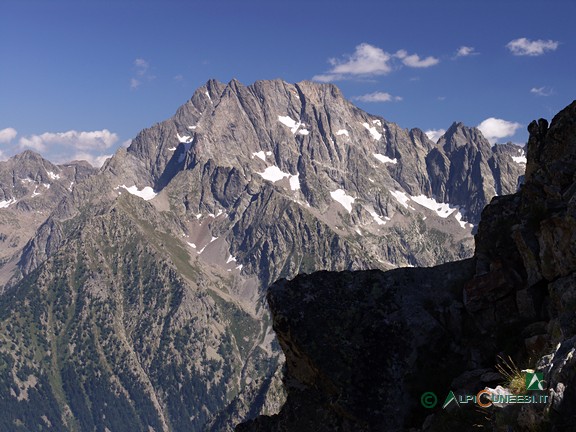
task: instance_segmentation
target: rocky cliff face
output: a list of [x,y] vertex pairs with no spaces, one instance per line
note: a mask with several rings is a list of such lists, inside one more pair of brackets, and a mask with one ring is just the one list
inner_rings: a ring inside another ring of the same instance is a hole
[[[483,212],[476,239],[476,251],[473,259],[427,269],[403,269],[386,272],[320,273],[277,282],[267,291],[274,327],[286,357],[285,386],[288,392],[287,402],[277,416],[259,418],[238,426],[236,431],[278,431],[311,430],[317,431],[472,430],[475,426],[490,430],[573,430],[575,425],[576,379],[573,354],[576,349],[574,288],[576,265],[576,105],[575,101],[555,117],[549,127],[544,119],[529,125],[528,160],[525,183],[517,194],[494,198]],[[420,397],[424,392],[433,391],[443,400],[450,390],[458,394],[475,394],[486,386],[501,383],[513,388],[496,370],[497,356],[510,357],[519,367],[510,369],[524,383],[523,368],[542,372],[547,385],[548,404],[510,405],[503,408],[444,410],[440,406],[433,410],[422,408]],[[445,152],[457,149],[458,139],[441,139]]]
[[[492,148],[477,130],[455,123],[443,139],[454,144],[433,143],[419,130],[407,131],[390,122],[363,112],[345,100],[335,86],[310,83],[290,84],[276,80],[258,82],[248,87],[234,80],[226,85],[212,80],[196,91],[191,100],[180,108],[174,117],[140,133],[126,153],[119,153],[105,168],[129,186],[149,187],[169,198],[170,208],[184,218],[193,219],[198,215],[227,213],[235,232],[227,236],[233,252],[251,251],[250,259],[242,265],[261,274],[266,285],[280,277],[330,266],[330,257],[318,258],[325,246],[301,235],[289,236],[275,218],[281,213],[290,214],[291,232],[299,232],[313,220],[327,243],[336,243],[348,261],[355,261],[353,268],[405,265],[429,265],[472,255],[471,231],[479,219],[480,212],[494,194],[513,193],[525,167],[499,146]],[[359,252],[365,263],[351,257]],[[265,214],[273,215],[270,219],[255,216]],[[273,243],[275,252],[268,251]]]
[[99,178],[78,187],[58,208],[27,248],[18,265],[24,275],[44,261],[62,239],[61,221],[74,217],[89,203],[113,199],[124,191],[143,195],[146,190],[158,209],[172,212],[183,222],[204,220],[214,214],[214,236],[226,237],[230,253],[239,260],[245,270],[257,273],[264,287],[279,278],[319,269],[386,268],[402,265],[430,265],[470,256],[472,252],[472,232],[482,209],[494,195],[514,192],[525,165],[522,161],[523,150],[513,145],[491,147],[478,130],[455,123],[435,146],[419,129],[407,131],[390,122],[363,112],[345,100],[335,86],[310,83],[288,84],[277,79],[244,86],[235,80],[226,85],[212,80],[196,91],[192,98],[178,110],[174,117],[141,132],[127,150],[120,150],[105,166]]
[[529,125],[528,160],[525,183],[518,194],[498,199],[485,210],[477,237],[477,275],[465,286],[465,297],[468,309],[489,336],[503,338],[503,329],[517,331],[516,338],[509,338],[518,354],[532,368],[543,372],[549,390],[550,402],[546,407],[531,407],[518,413],[515,420],[526,427],[532,424],[542,427],[550,427],[554,430],[570,430],[576,423],[574,408],[576,401],[574,363],[572,354],[575,349],[576,328],[573,324],[576,308],[573,301],[576,264],[575,243],[576,231],[576,101],[556,115],[549,126],[547,121],[542,119]]
[[[69,195],[75,184],[84,180],[98,171],[85,162],[74,162],[63,165],[56,165],[44,159],[39,155],[31,151],[26,151],[4,162],[0,162],[0,294],[21,278],[20,258],[27,244],[34,236],[36,232],[48,218],[56,206],[64,197]],[[49,249],[52,239],[45,238],[45,243]]]
[[[236,81],[225,84],[210,80],[171,118],[139,133],[128,149],[120,149],[95,176],[76,181],[69,192],[54,199],[51,211],[15,256],[16,282],[0,299],[0,385],[10,397],[0,400],[4,429],[17,425],[31,429],[52,425],[64,430],[227,430],[248,417],[276,412],[284,399],[279,382],[282,359],[261,294],[273,281],[319,270],[387,269],[399,265],[429,265],[469,256],[478,208],[494,194],[513,190],[525,166],[512,157],[523,150],[509,146],[490,146],[477,131],[456,123],[442,141],[435,145],[419,130],[408,131],[362,111],[344,99],[335,86],[310,83],[289,84],[276,79],[245,86]],[[409,352],[420,349],[421,339],[399,339],[393,343]],[[425,272],[417,280],[428,278],[450,285],[463,276],[434,276]]]
[[436,362],[454,373],[464,371],[471,349],[461,344],[461,333],[465,319],[462,305],[458,300],[461,285],[474,273],[473,261],[426,269],[399,269],[390,271],[320,272],[286,281],[279,281],[269,289],[268,298],[278,339],[286,357],[285,385],[288,393],[287,401],[278,416],[262,417],[237,427],[236,431],[360,431],[403,430],[422,422],[422,410],[418,411],[419,397],[413,396],[435,387],[449,384],[447,376],[433,369]]

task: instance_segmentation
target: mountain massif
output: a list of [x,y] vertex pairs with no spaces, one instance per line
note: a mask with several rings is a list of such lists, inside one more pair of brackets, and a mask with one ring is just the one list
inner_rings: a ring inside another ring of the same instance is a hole
[[[473,430],[514,431],[576,431],[576,356],[576,301],[576,100],[549,123],[543,119],[531,123],[525,183],[516,194],[494,198],[483,212],[476,238],[476,249],[473,258],[430,268],[341,272],[319,272],[276,282],[267,293],[275,329],[286,358],[287,401],[278,415],[263,416],[238,426],[237,432],[280,431],[469,431]],[[480,391],[529,399],[519,403],[506,402],[489,406],[460,398]],[[541,386],[531,389],[527,374],[541,373]],[[427,406],[428,398],[434,392],[434,402]]]
[[27,244],[35,235],[37,230],[47,219],[60,200],[69,194],[75,185],[98,171],[85,162],[73,162],[63,165],[55,165],[44,159],[39,155],[30,151],[26,151],[0,164],[0,293],[21,277],[21,273],[18,264],[23,250]]
[[[455,122],[435,144],[420,129],[406,130],[382,118],[368,114],[344,99],[335,85],[261,80],[247,87],[234,80],[227,84],[211,80],[197,90],[173,117],[140,132],[127,149],[120,149],[98,172],[80,162],[56,166],[29,151],[0,164],[0,306],[0,386],[1,430],[44,430],[232,430],[235,424],[257,415],[278,413],[286,397],[281,383],[283,358],[263,296],[268,286],[278,280],[320,270],[338,271],[434,265],[473,255],[473,238],[482,210],[492,197],[516,192],[525,168],[524,149],[511,144],[491,145],[478,130]],[[443,277],[440,286],[463,280],[459,275]],[[428,278],[426,269],[424,273],[406,278],[417,282]],[[302,307],[314,305],[313,298],[304,298]],[[287,342],[277,327],[283,349]],[[352,284],[335,282],[334,289]]]

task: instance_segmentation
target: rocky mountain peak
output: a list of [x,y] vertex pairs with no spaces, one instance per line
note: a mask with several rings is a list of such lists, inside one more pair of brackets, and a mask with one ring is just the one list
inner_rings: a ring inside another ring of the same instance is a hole
[[28,242],[36,235],[38,230],[56,208],[62,199],[70,194],[75,185],[94,174],[98,171],[86,163],[70,163],[62,165],[53,164],[35,152],[28,150],[14,156],[6,161],[0,162],[0,294],[20,276],[21,255],[25,249]]
[[[309,214],[347,239],[362,238],[362,248],[369,244],[372,252],[382,265],[388,261],[396,263],[399,249],[406,263],[428,265],[454,247],[442,246],[442,250],[423,258],[404,249],[410,242],[393,245],[384,233],[393,231],[401,236],[419,232],[413,239],[437,239],[437,230],[447,234],[443,241],[456,242],[459,258],[471,254],[471,231],[479,219],[480,211],[493,195],[514,191],[524,167],[506,154],[493,152],[489,145],[477,144],[479,131],[459,124],[454,125],[443,139],[448,143],[456,142],[464,151],[445,152],[443,146],[432,143],[420,129],[406,130],[387,120],[362,111],[344,98],[337,86],[304,81],[294,85],[278,79],[257,81],[247,86],[234,79],[227,84],[212,79],[193,93],[192,98],[179,108],[173,117],[140,132],[127,150],[119,150],[103,169],[111,184],[107,193],[114,197],[123,186],[139,191],[148,190],[151,196],[170,198],[170,205],[180,209],[183,201],[187,219],[206,212],[211,215],[223,211],[240,218],[247,205],[246,197],[260,197],[269,194],[299,208],[298,213]],[[422,227],[414,232],[415,223]],[[192,186],[192,192],[183,193]]]
[[[363,112],[346,100],[335,85],[304,81],[293,85],[278,79],[256,82],[248,87],[233,79],[227,85],[212,79],[196,91],[191,99],[178,110],[174,117],[140,133],[128,149],[126,162],[137,175],[129,180],[159,191],[178,173],[210,160],[219,165],[234,168],[248,180],[263,169],[277,169],[288,177],[299,176],[300,192],[309,203],[315,203],[324,209],[331,200],[315,186],[320,184],[333,190],[341,189],[361,195],[374,186],[369,183],[388,183],[388,190],[405,189],[411,197],[423,195],[441,202],[465,208],[465,217],[474,224],[485,201],[492,194],[506,192],[509,184],[517,184],[516,169],[493,171],[503,165],[514,165],[511,159],[491,163],[492,153],[491,147],[478,130],[455,122],[436,146],[419,130],[407,131],[382,118]],[[483,193],[475,198],[467,192],[473,186],[465,179],[472,168],[478,171],[472,181],[476,184],[481,181],[480,172],[487,177]]]
[[[28,205],[40,206],[56,190],[63,195],[50,197],[52,206],[25,238],[25,248],[10,250],[11,270],[17,277],[18,300],[0,309],[0,322],[34,321],[1,341],[0,360],[12,358],[11,345],[27,338],[27,329],[38,329],[34,358],[47,359],[40,365],[23,356],[0,384],[12,385],[14,376],[30,373],[42,380],[42,389],[58,384],[62,373],[71,378],[69,387],[52,389],[60,399],[44,398],[59,414],[49,418],[58,429],[63,418],[79,429],[123,429],[125,423],[160,430],[215,430],[251,412],[264,412],[263,394],[271,394],[281,362],[261,299],[267,286],[279,279],[319,270],[353,270],[436,264],[472,255],[473,231],[481,210],[495,194],[514,190],[524,167],[507,154],[465,143],[460,151],[446,152],[417,129],[410,131],[352,105],[334,85],[305,82],[291,84],[281,80],[259,81],[247,86],[233,80],[226,84],[210,79],[170,118],[141,131],[127,148],[119,149],[100,171],[82,181],[65,180],[63,166],[57,183],[25,191]],[[12,413],[17,400],[10,399],[0,409]],[[36,314],[38,310],[52,311],[49,318]],[[113,410],[119,405],[125,408],[121,417]],[[31,426],[43,420],[27,418]],[[426,271],[417,281],[427,281]],[[30,399],[40,397],[32,389]]]
[[460,122],[454,122],[448,129],[438,142],[438,146],[441,146],[448,155],[462,147],[468,146],[472,146],[477,149],[490,149],[491,145],[477,128],[473,127],[468,127]]
[[[574,408],[576,401],[576,302],[576,137],[576,105],[575,101],[553,118],[550,127],[544,118],[530,124],[526,183],[514,194],[496,197],[484,210],[476,239],[475,258],[424,269],[398,269],[390,271],[320,272],[279,281],[270,287],[267,298],[272,311],[274,327],[286,357],[286,374],[284,381],[289,396],[279,415],[263,416],[237,426],[237,432],[268,432],[294,430],[334,431],[396,431],[413,430],[435,432],[450,430],[573,430],[576,420]],[[458,408],[426,407],[424,395],[448,401],[447,395],[477,394],[481,390],[493,395],[534,396],[532,403],[501,403],[479,411],[476,404],[460,404]],[[539,391],[528,386],[529,374],[534,374],[543,383]],[[516,383],[502,374],[503,370],[512,374]],[[509,148],[500,153],[510,158]]]
[[576,123],[574,113],[576,109],[576,104],[573,103],[558,113],[552,120],[550,127],[545,119],[532,122],[528,127],[531,135],[527,145],[528,161],[526,169],[526,182],[544,187],[553,184],[552,188],[547,188],[551,194],[553,190],[557,192],[573,182],[572,175],[576,161]]
[[40,161],[44,160],[42,156],[38,153],[31,150],[26,150],[14,156],[14,160],[19,161],[24,161],[29,160],[36,161]]

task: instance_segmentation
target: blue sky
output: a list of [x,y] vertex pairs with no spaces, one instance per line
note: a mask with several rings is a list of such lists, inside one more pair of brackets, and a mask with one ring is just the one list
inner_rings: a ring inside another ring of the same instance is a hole
[[290,82],[312,79],[337,83],[344,95],[365,110],[407,128],[418,127],[426,131],[446,130],[454,120],[472,126],[480,125],[493,142],[526,142],[526,125],[537,117],[550,117],[576,98],[576,33],[573,29],[576,16],[576,1],[437,0],[357,1],[318,0],[289,2],[238,0],[188,1],[160,0],[1,0],[0,7],[0,155],[4,158],[30,148],[57,162],[83,157],[97,164],[146,127],[170,117],[210,77],[228,83],[233,77],[248,85],[256,80],[280,78]]

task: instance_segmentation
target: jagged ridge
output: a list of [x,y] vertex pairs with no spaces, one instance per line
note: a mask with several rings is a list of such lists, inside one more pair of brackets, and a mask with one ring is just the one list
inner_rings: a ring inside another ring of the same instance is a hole
[[[518,193],[497,198],[484,210],[476,239],[476,250],[474,259],[428,269],[403,269],[384,273],[377,271],[349,273],[321,272],[274,284],[267,292],[275,329],[286,358],[287,369],[284,381],[288,394],[287,402],[277,416],[264,416],[237,426],[236,431],[284,431],[301,430],[330,431],[471,430],[477,426],[500,431],[502,427],[523,430],[572,430],[576,420],[574,413],[576,376],[573,353],[576,349],[575,305],[576,251],[573,240],[576,233],[576,101],[554,117],[550,126],[542,119],[529,125],[528,160],[525,184]],[[515,405],[478,411],[471,405],[452,411],[424,409],[419,401],[423,392],[434,391],[441,399],[451,390],[458,394],[475,394],[489,384],[503,383],[504,379],[494,369],[498,356],[511,356],[520,367],[541,371],[549,391],[528,393],[549,395],[548,404]],[[444,144],[458,148],[458,139]]]
[[[500,145],[492,149],[473,131],[468,133],[475,140],[459,143],[467,157],[456,161],[439,145],[435,145],[419,130],[407,131],[381,118],[367,114],[346,101],[335,86],[304,82],[292,85],[279,80],[258,82],[246,87],[234,80],[226,85],[211,80],[169,119],[141,132],[128,149],[120,149],[98,174],[74,185],[27,244],[18,262],[23,278],[6,296],[0,324],[5,330],[1,384],[14,390],[5,411],[16,413],[5,422],[22,422],[29,426],[48,423],[40,417],[51,412],[50,422],[73,430],[77,425],[123,430],[131,425],[165,430],[185,428],[228,430],[247,415],[273,412],[283,398],[276,391],[280,356],[261,299],[264,287],[279,278],[321,269],[336,270],[390,267],[401,264],[432,264],[470,255],[472,226],[458,223],[455,209],[438,202],[461,194],[478,206],[490,199],[494,183],[504,190],[514,184],[522,169]],[[505,173],[498,181],[473,184],[451,173],[469,173],[464,165],[472,160],[491,176],[490,160]],[[49,310],[60,295],[64,314],[57,325],[32,311]],[[85,385],[64,388],[60,382],[63,375],[74,381],[95,382],[115,390],[113,395]],[[127,335],[116,351],[104,310],[111,315],[115,333]],[[42,396],[46,400],[32,417],[25,416]],[[73,388],[79,388],[81,405],[73,405]],[[123,407],[124,419],[110,411],[115,404]],[[472,204],[450,203],[470,207],[467,216],[473,223]],[[442,170],[429,158],[438,154]],[[78,340],[77,345],[57,345],[70,340]],[[43,340],[24,349],[28,340]],[[50,343],[62,348],[54,355]],[[148,407],[142,414],[135,409],[140,405]],[[188,295],[174,301],[176,292]],[[446,195],[436,197],[435,186]],[[120,304],[130,313],[119,314]],[[75,279],[77,270],[86,278]],[[223,363],[215,366],[219,355]]]

